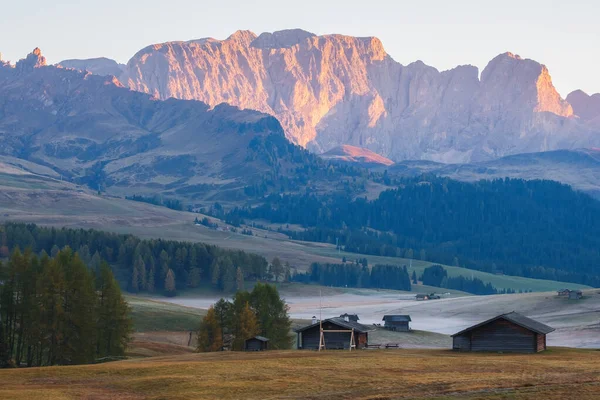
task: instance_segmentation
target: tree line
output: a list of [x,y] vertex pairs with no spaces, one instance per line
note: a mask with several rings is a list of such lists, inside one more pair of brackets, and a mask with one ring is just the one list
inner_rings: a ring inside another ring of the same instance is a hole
[[17,248],[4,265],[0,262],[0,366],[43,366],[91,363],[99,359],[124,355],[131,331],[131,323],[128,306],[121,294],[119,286],[107,264],[102,262],[96,270],[91,270],[71,248],[66,247],[51,257],[43,251],[40,258],[27,249],[23,254]]
[[327,264],[313,263],[307,272],[292,275],[291,280],[295,282],[308,283],[316,283],[326,286],[360,288],[372,288],[411,291],[411,280],[406,266],[401,267],[393,265],[376,265],[370,268],[365,264],[354,263],[332,264]]
[[583,193],[574,191],[568,186],[553,181],[510,179],[501,179],[471,183],[428,176],[402,179],[397,189],[384,191],[374,200],[342,194],[319,194],[308,191],[304,194],[269,195],[261,206],[237,208],[229,211],[230,219],[234,215],[239,219],[262,219],[281,224],[302,224],[307,230],[302,233],[288,233],[292,238],[337,243],[348,251],[387,256],[405,256],[408,252],[416,258],[495,273],[543,279],[558,280],[600,286],[600,276],[596,267],[600,257],[600,202]]
[[123,287],[133,293],[141,292],[160,293],[169,296],[175,296],[178,290],[199,287],[202,283],[224,292],[232,292],[243,289],[244,281],[275,280],[285,279],[289,272],[289,265],[282,265],[279,260],[270,265],[264,257],[236,250],[226,250],[212,245],[156,239],[143,240],[131,235],[116,234],[94,230],[40,227],[34,224],[8,223],[0,226],[0,258],[7,257],[12,248],[28,248],[37,255],[43,251],[53,257],[64,247],[68,246],[76,251],[83,263],[96,270],[103,259],[111,265],[116,277]]
[[245,291],[237,291],[232,301],[222,299],[209,308],[207,314],[201,322],[197,338],[197,351],[202,352],[221,351],[227,348],[238,351],[243,350],[245,340],[260,335],[269,339],[269,348],[274,349],[290,349],[292,341],[290,335],[291,321],[288,314],[288,306],[280,296],[275,286],[267,284],[257,283],[251,292]]
[[421,277],[422,283],[426,285],[443,288],[458,290],[469,293],[479,295],[506,294],[516,293],[515,289],[505,289],[499,290],[490,283],[484,283],[480,278],[467,278],[463,276],[453,277],[449,277],[446,269],[439,265],[433,265],[425,269]]

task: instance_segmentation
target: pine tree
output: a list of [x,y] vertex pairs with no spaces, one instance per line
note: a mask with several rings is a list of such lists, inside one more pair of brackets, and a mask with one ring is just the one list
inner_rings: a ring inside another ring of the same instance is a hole
[[112,356],[123,356],[130,338],[132,330],[132,324],[129,307],[122,296],[121,291],[117,282],[114,277],[110,268],[107,263],[102,263],[100,270],[100,275],[98,281],[98,289],[99,295],[97,315],[98,315],[96,351],[96,357],[100,358]]
[[276,282],[278,281],[280,277],[284,275],[284,269],[283,265],[281,261],[278,257],[274,257],[271,263],[271,272]]
[[201,270],[195,267],[190,270],[190,271],[188,275],[187,284],[187,286],[192,288],[196,288],[200,285],[201,279]]
[[414,269],[412,275],[412,280],[413,284],[418,284],[418,282],[416,272]]
[[218,261],[215,257],[211,266],[211,283],[214,287],[218,287],[220,282],[220,277],[221,275],[220,266]]
[[234,265],[229,257],[225,257],[222,262],[222,271],[221,288],[223,291],[228,293],[234,291],[236,283],[236,271]]
[[202,321],[197,336],[197,352],[212,352],[221,350],[223,345],[223,335],[214,307],[211,306]]
[[146,288],[148,292],[153,293],[155,290],[155,264],[153,256],[149,256],[148,263],[149,267],[147,273],[147,275]]
[[275,285],[257,283],[249,295],[251,307],[255,310],[260,328],[260,334],[270,339],[270,346],[276,349],[290,349],[292,340],[289,334],[291,327],[291,321],[288,314],[289,308],[285,302],[280,296]]
[[240,291],[244,290],[244,278],[242,270],[239,266],[236,271],[236,286],[238,291]]
[[138,293],[139,291],[139,269],[138,269],[135,264],[132,270],[130,286],[130,291],[133,293]]
[[137,259],[134,265],[134,270],[137,270],[137,287],[141,290],[145,290],[146,288],[146,266],[144,261],[141,255],[138,255]]
[[175,276],[173,270],[169,269],[167,272],[165,279],[164,287],[166,296],[172,297],[176,295],[176,291]]

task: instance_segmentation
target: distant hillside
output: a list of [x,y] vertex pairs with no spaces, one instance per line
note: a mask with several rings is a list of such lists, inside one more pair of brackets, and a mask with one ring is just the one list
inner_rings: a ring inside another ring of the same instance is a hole
[[[164,194],[183,197],[197,201],[234,201],[309,185],[317,189],[320,181],[327,181],[327,191],[338,187],[349,191],[342,174],[305,150],[288,142],[281,126],[274,117],[253,110],[243,110],[224,104],[211,108],[203,102],[171,99],[160,101],[149,95],[125,89],[116,79],[48,65],[40,50],[36,50],[14,66],[7,64],[0,65],[0,98],[5,99],[0,104],[0,156],[25,160],[36,169],[47,168],[64,179],[115,194]],[[72,60],[63,64],[73,66],[81,64]]]
[[551,181],[528,181],[512,179],[466,183],[445,178],[420,177],[393,181],[399,189],[383,191],[375,200],[337,196],[319,196],[312,194],[301,196],[270,196],[262,206],[231,211],[239,218],[267,220],[280,224],[300,224],[306,231],[285,231],[291,238],[339,244],[346,251],[387,256],[401,256],[509,275],[573,282],[600,287],[600,273],[596,267],[600,256],[600,202],[567,186]]
[[374,152],[367,149],[348,145],[343,145],[332,149],[324,153],[320,154],[320,157],[326,160],[341,162],[356,163],[363,166],[379,165],[390,166],[394,162]]
[[560,150],[547,152],[519,154],[490,161],[467,164],[444,164],[422,161],[408,161],[395,164],[387,169],[389,174],[393,176],[418,176],[425,173],[448,177],[463,181],[477,181],[483,179],[493,179],[509,177],[529,180],[536,179],[554,180],[571,186],[575,189],[585,192],[600,199],[600,150],[594,149],[580,149],[578,150]]

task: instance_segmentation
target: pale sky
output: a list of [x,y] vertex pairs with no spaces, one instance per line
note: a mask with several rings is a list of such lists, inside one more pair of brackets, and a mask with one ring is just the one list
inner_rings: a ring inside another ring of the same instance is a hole
[[397,61],[405,65],[420,59],[442,71],[467,63],[482,68],[496,55],[509,51],[545,64],[549,69],[556,87],[564,98],[572,90],[581,89],[590,94],[600,92],[600,3],[596,0],[545,1],[529,0],[476,1],[472,0],[360,0],[211,0],[106,0],[100,1],[0,0],[0,50],[5,60],[17,61],[37,46],[52,64],[68,58],[87,58],[104,56],[125,63],[140,49],[150,44],[175,40],[189,40],[209,36],[222,40],[238,29],[248,29],[257,33],[294,28],[301,28],[317,34],[337,33],[355,36],[375,36],[381,39],[387,52]]

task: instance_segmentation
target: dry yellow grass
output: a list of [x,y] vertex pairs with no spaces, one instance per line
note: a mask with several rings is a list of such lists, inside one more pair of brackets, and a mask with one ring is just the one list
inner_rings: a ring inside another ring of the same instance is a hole
[[450,351],[420,350],[361,351],[351,352],[310,352],[288,351],[282,352],[193,354],[109,363],[100,365],[6,370],[0,371],[0,398],[5,399],[245,399],[318,399],[326,398],[355,399],[540,399],[548,400],[568,398],[589,399],[600,399],[600,351],[587,350],[553,349],[546,353],[533,355],[463,354]]

